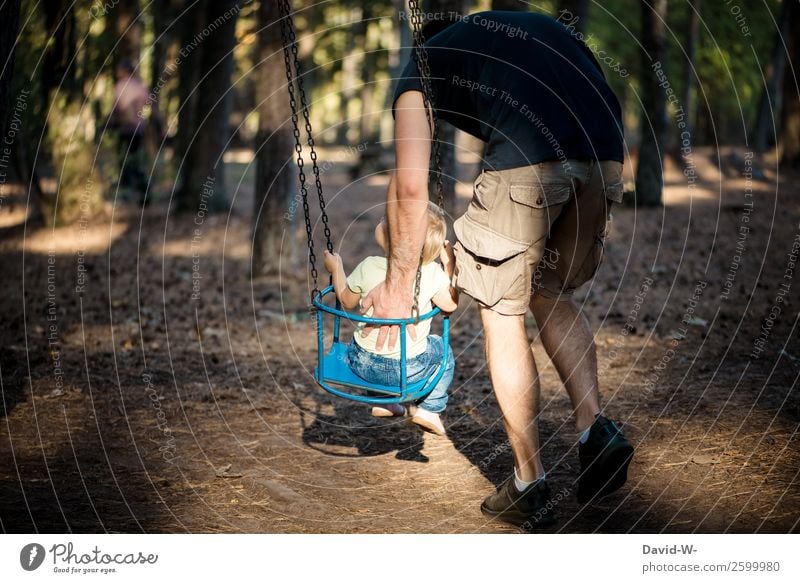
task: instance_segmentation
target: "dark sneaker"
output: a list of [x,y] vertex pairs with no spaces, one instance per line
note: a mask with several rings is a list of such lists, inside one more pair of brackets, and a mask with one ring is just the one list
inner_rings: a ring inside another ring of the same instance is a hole
[[550,497],[550,492],[545,480],[541,480],[531,485],[522,492],[517,491],[513,477],[504,483],[496,493],[486,498],[481,505],[481,510],[484,515],[504,521],[526,529],[538,528],[552,525],[556,522],[554,510]]
[[601,415],[596,418],[591,428],[587,442],[579,445],[579,453],[581,472],[579,479],[577,495],[579,503],[585,503],[591,500],[608,494],[620,488],[627,481],[627,470],[634,453],[634,448],[614,422]]

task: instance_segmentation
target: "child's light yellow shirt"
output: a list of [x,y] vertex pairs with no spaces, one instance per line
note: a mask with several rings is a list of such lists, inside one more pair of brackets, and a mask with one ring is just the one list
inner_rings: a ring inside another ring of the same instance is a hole
[[[371,256],[364,259],[347,278],[347,285],[355,293],[360,294],[362,301],[372,289],[385,280],[388,266],[387,258],[378,256]],[[438,293],[449,288],[450,281],[441,265],[437,262],[432,262],[422,266],[421,271],[419,302],[419,314],[423,315],[432,309],[432,298]],[[366,337],[362,337],[362,330],[366,324],[360,323],[355,331],[354,336],[356,343],[364,349],[372,353],[391,358],[400,358],[400,343],[399,338],[393,350],[388,350],[388,340],[382,350],[377,350],[375,346],[379,330],[376,326]],[[421,321],[416,326],[416,340],[412,340],[407,332],[406,358],[411,358],[424,352],[431,326],[431,319]],[[364,314],[368,317],[372,315],[372,307]]]

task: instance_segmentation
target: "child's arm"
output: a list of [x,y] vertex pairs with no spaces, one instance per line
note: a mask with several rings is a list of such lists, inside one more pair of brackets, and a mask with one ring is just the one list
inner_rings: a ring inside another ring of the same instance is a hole
[[[453,312],[457,308],[459,297],[459,292],[452,284],[441,290],[432,298],[432,302],[443,311],[448,312]],[[449,241],[446,241],[440,253],[440,257],[444,271],[451,283],[455,267],[455,258],[453,249]]]
[[344,308],[350,310],[358,308],[361,296],[358,293],[354,292],[348,287],[341,257],[339,254],[330,252],[325,249],[324,256],[324,264],[327,271],[332,275],[334,290],[337,297]]

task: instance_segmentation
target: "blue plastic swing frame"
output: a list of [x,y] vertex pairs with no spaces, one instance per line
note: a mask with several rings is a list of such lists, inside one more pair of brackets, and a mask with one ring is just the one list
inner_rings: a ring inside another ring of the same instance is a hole
[[[430,393],[439,381],[444,373],[449,352],[449,316],[444,314],[442,334],[444,346],[442,361],[434,376],[409,384],[407,380],[406,351],[406,326],[430,319],[442,312],[437,306],[420,317],[418,321],[412,318],[404,319],[377,319],[351,313],[342,309],[338,301],[335,308],[324,304],[322,300],[326,295],[333,293],[333,286],[328,286],[311,299],[317,310],[318,364],[315,370],[315,380],[325,390],[333,395],[354,401],[375,405],[410,402],[422,399]],[[357,376],[348,366],[346,356],[347,345],[339,341],[340,325],[342,318],[352,321],[380,326],[385,325],[400,325],[400,354],[401,382],[400,386],[382,385],[369,382]],[[333,340],[330,351],[325,352],[325,340],[324,317],[326,313],[334,316],[333,329]],[[353,389],[367,394],[347,391]],[[373,395],[377,392],[384,396]]]

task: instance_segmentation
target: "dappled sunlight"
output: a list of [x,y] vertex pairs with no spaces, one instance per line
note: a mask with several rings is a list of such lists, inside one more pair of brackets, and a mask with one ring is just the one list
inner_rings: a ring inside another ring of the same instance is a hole
[[226,163],[245,164],[252,164],[256,155],[253,150],[249,148],[243,148],[241,149],[234,149],[226,151],[223,157],[223,161]]
[[723,177],[719,182],[697,184],[691,188],[677,184],[673,186],[664,186],[664,206],[688,205],[697,203],[719,205],[723,207],[740,208],[746,203],[745,192],[750,193],[756,200],[761,199],[761,203],[770,206],[777,192],[775,182],[761,182],[749,181],[743,178],[728,179]]
[[62,256],[71,256],[79,253],[97,255],[107,252],[116,241],[125,233],[129,226],[128,222],[105,222],[89,221],[84,229],[71,226],[38,229],[28,234],[24,242],[24,252],[29,253]]
[[25,222],[29,214],[28,207],[24,205],[15,205],[11,206],[4,202],[2,211],[0,211],[0,229],[5,228],[9,228],[21,225]]
[[690,189],[685,187],[675,186],[665,186],[663,192],[663,202],[665,206],[686,205],[701,203],[716,203],[719,198],[719,193],[708,187],[697,187]]
[[27,205],[26,192],[24,185],[17,183],[9,184],[0,179],[0,229],[13,227],[23,224],[29,215],[29,209]]
[[220,256],[241,259],[248,259],[250,255],[250,236],[249,227],[238,218],[232,218],[230,223],[225,222],[225,217],[213,216],[204,221],[202,225],[195,225],[190,231],[187,238],[176,238],[150,243],[145,248],[147,254],[158,257],[199,257]]

